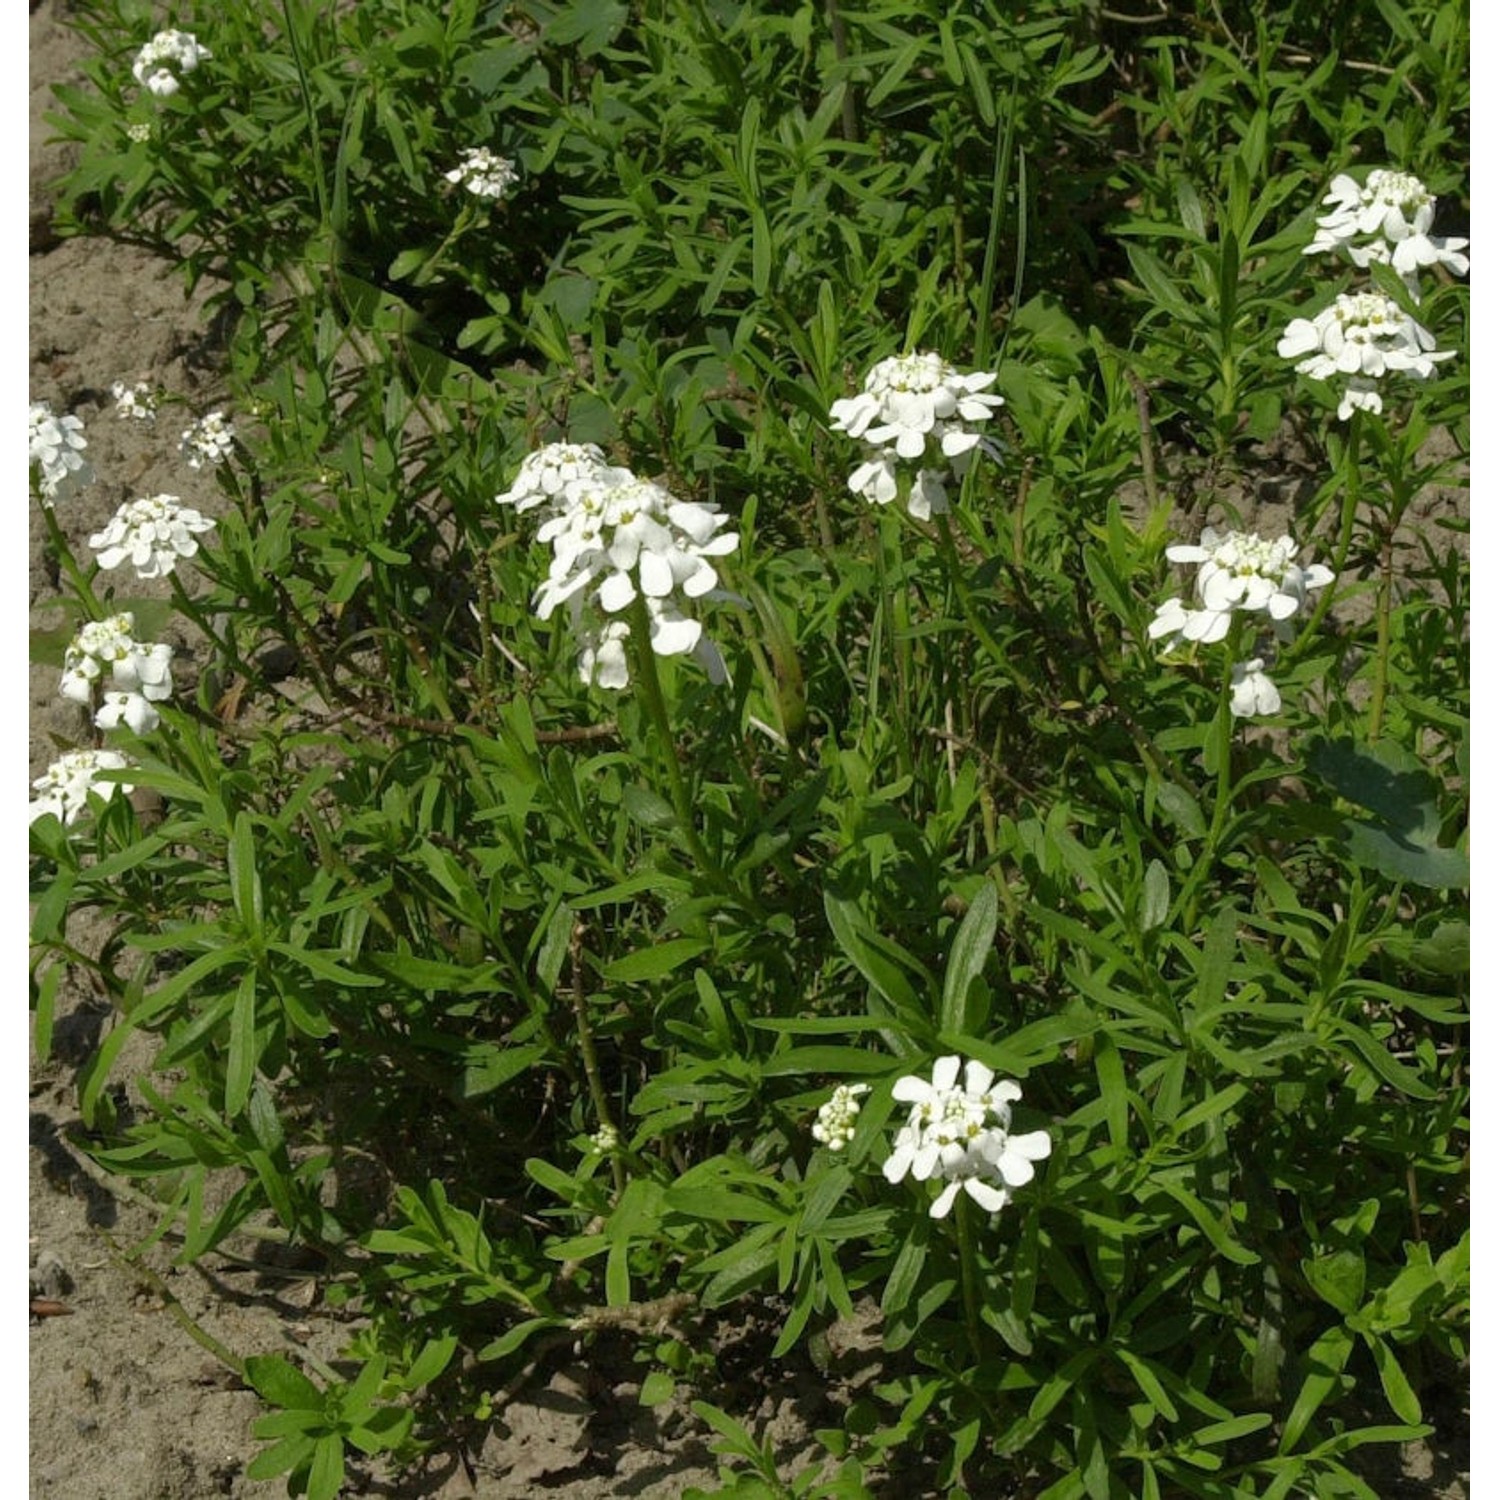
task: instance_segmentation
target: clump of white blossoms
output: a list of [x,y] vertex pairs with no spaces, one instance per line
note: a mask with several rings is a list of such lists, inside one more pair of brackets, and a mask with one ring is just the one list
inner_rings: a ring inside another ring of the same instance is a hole
[[722,530],[730,519],[712,504],[679,501],[658,484],[639,479],[627,468],[609,465],[592,445],[555,444],[529,456],[512,488],[495,498],[523,510],[547,506],[535,538],[554,549],[548,576],[536,591],[532,605],[539,618],[547,620],[560,604],[566,606],[580,646],[579,671],[584,682],[611,689],[625,688],[630,678],[625,644],[632,630],[624,616],[640,598],[648,616],[651,649],[660,656],[693,653],[715,683],[728,680],[722,654],[683,606],[731,597],[718,588],[718,575],[710,560],[736,550],[739,534]]
[[[861,394],[832,403],[832,427],[864,442],[867,457],[848,477],[849,489],[876,504],[887,504],[904,490],[909,514],[924,520],[948,510],[945,471],[961,481],[977,450],[999,458],[997,445],[967,424],[989,420],[1004,398],[984,390],[998,378],[995,372],[962,373],[935,353],[910,353],[881,361],[868,373]],[[898,463],[918,465],[911,475],[898,471]]]
[[1346,380],[1337,415],[1346,421],[1356,408],[1379,414],[1384,406],[1376,382],[1390,372],[1405,373],[1420,379],[1430,378],[1437,363],[1453,357],[1454,351],[1437,351],[1435,337],[1408,315],[1393,300],[1377,292],[1344,293],[1312,319],[1296,318],[1288,325],[1276,349],[1283,358],[1297,359],[1296,371],[1322,381],[1342,376]]
[[825,1145],[833,1152],[842,1151],[853,1138],[856,1124],[861,1107],[861,1097],[871,1091],[868,1084],[838,1085],[830,1099],[819,1108],[811,1133],[815,1140]]
[[[1289,534],[1269,541],[1256,534],[1232,530],[1222,533],[1206,527],[1198,544],[1179,544],[1167,548],[1167,557],[1175,563],[1198,563],[1193,589],[1194,609],[1176,597],[1161,604],[1146,633],[1165,650],[1187,645],[1219,643],[1227,638],[1237,615],[1262,616],[1280,639],[1290,638],[1292,620],[1314,592],[1334,581],[1332,570],[1321,564],[1302,565],[1296,561],[1299,546]],[[1264,671],[1264,659],[1258,658],[1234,666],[1230,710],[1235,717],[1276,713],[1282,704],[1279,692]]]
[[1344,255],[1356,266],[1366,269],[1371,263],[1388,264],[1399,274],[1413,298],[1419,300],[1419,270],[1439,263],[1456,276],[1466,275],[1470,261],[1458,251],[1468,244],[1468,239],[1430,236],[1437,201],[1418,178],[1406,173],[1384,169],[1371,170],[1362,186],[1346,173],[1335,177],[1322,203],[1335,205],[1331,212],[1316,219],[1317,233],[1303,254],[1336,253]]
[[205,463],[215,467],[226,459],[232,451],[235,433],[233,426],[217,409],[194,421],[182,434],[179,446],[190,468],[198,471]]
[[96,551],[99,568],[109,571],[129,559],[139,578],[146,579],[170,575],[179,559],[194,557],[199,547],[196,537],[214,528],[216,522],[193,509],[182,505],[177,495],[162,494],[123,503],[103,531],[90,535],[87,543]]
[[59,691],[64,698],[90,708],[96,687],[105,687],[103,701],[93,720],[98,728],[111,729],[123,722],[138,734],[150,733],[161,721],[154,704],[169,699],[173,690],[171,670],[172,647],[163,643],[141,643],[134,638],[134,615],[127,611],[100,621],[89,621],[82,625],[66,651]]
[[1147,634],[1152,640],[1165,639],[1165,650],[1185,641],[1214,643],[1227,637],[1234,612],[1266,615],[1284,639],[1288,623],[1306,601],[1311,592],[1333,582],[1334,574],[1323,564],[1300,565],[1295,561],[1299,546],[1289,534],[1268,542],[1257,534],[1231,530],[1222,533],[1206,527],[1197,545],[1181,544],[1167,547],[1167,559],[1177,563],[1199,563],[1193,590],[1199,609],[1189,609],[1176,597],[1160,606]]
[[42,503],[49,506],[59,499],[66,499],[78,489],[92,481],[93,473],[88,461],[82,456],[87,444],[81,420],[73,415],[56,416],[47,401],[30,403],[29,428],[29,460],[36,489]]
[[498,154],[487,147],[467,148],[462,154],[459,165],[442,175],[452,184],[462,183],[465,189],[473,195],[490,200],[499,200],[519,179],[519,174],[513,161]]
[[961,1189],[988,1212],[996,1212],[1011,1199],[1011,1191],[1033,1180],[1036,1162],[1049,1157],[1052,1143],[1046,1130],[1014,1135],[1011,1130],[1011,1104],[1021,1098],[1021,1087],[1012,1080],[998,1079],[990,1068],[975,1059],[962,1064],[964,1083],[958,1084],[961,1059],[954,1054],[936,1060],[930,1082],[914,1075],[901,1076],[893,1087],[893,1098],[912,1107],[906,1123],[899,1131],[882,1172],[891,1184],[899,1183],[908,1173],[918,1182],[941,1178],[945,1185],[929,1210],[934,1219],[947,1215]]
[[201,62],[212,58],[213,54],[196,40],[193,34],[171,29],[160,32],[141,49],[132,68],[133,75],[138,83],[160,97],[168,97],[178,92],[180,85],[178,74],[186,74],[195,70]]
[[51,812],[65,825],[71,825],[79,815],[87,810],[90,791],[107,801],[119,786],[127,795],[134,788],[129,784],[97,780],[100,770],[123,770],[130,764],[120,752],[103,749],[68,752],[52,763],[44,775],[32,783],[39,795],[30,802],[29,822]]
[[112,384],[111,395],[115,403],[115,410],[117,418],[154,421],[157,412],[158,398],[150,386],[143,382],[128,387],[124,382],[117,381]]

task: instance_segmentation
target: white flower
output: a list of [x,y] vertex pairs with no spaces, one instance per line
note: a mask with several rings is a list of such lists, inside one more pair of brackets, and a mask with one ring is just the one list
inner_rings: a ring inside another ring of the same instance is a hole
[[133,143],[142,144],[150,140],[152,133],[151,125],[146,122],[135,122],[126,127],[126,135]]
[[1458,252],[1469,242],[1462,238],[1433,238],[1429,233],[1435,210],[1435,199],[1420,180],[1409,174],[1377,168],[1369,173],[1363,186],[1345,173],[1335,178],[1323,203],[1335,205],[1333,211],[1316,219],[1317,233],[1303,253],[1343,252],[1360,269],[1375,263],[1392,265],[1415,300],[1419,298],[1419,269],[1439,263],[1456,276],[1466,275],[1470,261]]
[[657,655],[695,654],[715,683],[728,679],[719,649],[704,639],[701,624],[682,605],[726,598],[711,560],[736,550],[738,534],[721,530],[730,519],[711,504],[679,501],[659,485],[639,479],[627,469],[605,464],[598,448],[554,445],[528,458],[512,488],[496,498],[524,510],[543,503],[548,506],[536,539],[552,546],[554,556],[546,579],[535,592],[532,606],[540,619],[548,619],[560,604],[567,606],[580,647],[579,671],[583,681],[606,688],[623,688],[629,680],[625,643],[631,633],[628,621],[615,619],[642,597],[650,624],[650,645]]
[[477,196],[493,200],[499,200],[513,184],[519,180],[519,174],[513,161],[497,154],[487,147],[468,148],[462,153],[460,164],[443,175],[448,182],[456,184],[462,182],[467,191]]
[[[849,476],[849,489],[878,504],[886,504],[898,494],[897,461],[943,460],[955,478],[962,479],[976,451],[999,457],[997,445],[964,424],[989,420],[1004,398],[984,391],[998,376],[993,372],[963,373],[931,352],[898,356],[881,361],[869,372],[860,395],[836,400],[831,407],[832,428],[864,441],[866,458]],[[922,520],[948,509],[942,468],[920,467],[908,493],[908,511]]]
[[942,1217],[950,1211],[960,1188],[986,1210],[994,1213],[1010,1200],[1011,1190],[1026,1185],[1035,1175],[1034,1163],[1049,1156],[1052,1144],[1046,1130],[1012,1135],[1010,1105],[1021,1097],[1021,1087],[1012,1080],[996,1080],[992,1069],[974,1059],[963,1064],[964,1084],[958,1085],[961,1058],[952,1054],[936,1061],[930,1082],[913,1075],[902,1076],[892,1088],[894,1099],[912,1106],[907,1122],[899,1131],[882,1172],[893,1185],[910,1173],[915,1181],[943,1178],[946,1184],[930,1209],[931,1217]]
[[1355,407],[1380,410],[1372,382],[1391,372],[1407,373],[1422,380],[1431,377],[1437,363],[1453,357],[1454,351],[1436,351],[1434,336],[1402,311],[1399,304],[1379,293],[1364,292],[1341,295],[1312,319],[1296,318],[1288,325],[1277,347],[1281,357],[1297,359],[1296,370],[1320,381],[1340,376],[1348,378],[1349,390],[1343,394],[1339,416],[1344,420]]
[[212,411],[196,421],[182,433],[179,449],[185,455],[190,468],[197,470],[205,463],[217,467],[232,451],[235,433],[232,424],[224,418],[222,411]]
[[595,630],[582,621],[582,601],[576,601],[574,632],[579,648],[578,666],[580,678],[585,684],[613,690],[621,690],[629,684],[629,667],[624,643],[631,633],[628,623],[618,620],[607,620]]
[[55,416],[46,401],[30,403],[29,428],[29,459],[42,504],[50,506],[58,499],[65,499],[93,478],[92,469],[81,453],[87,445],[81,420],[73,415]]
[[1163,650],[1171,650],[1184,643],[1200,643],[1211,644],[1223,639],[1228,633],[1232,612],[1203,609],[1189,611],[1180,599],[1173,598],[1158,606],[1157,614],[1147,629],[1148,639],[1165,641]]
[[1230,712],[1235,717],[1275,714],[1281,709],[1282,700],[1276,686],[1263,671],[1264,661],[1258,657],[1236,665],[1232,669]]
[[619,1130],[613,1124],[604,1124],[590,1137],[591,1149],[598,1153],[607,1155],[618,1149],[620,1142]]
[[607,467],[604,452],[594,444],[552,443],[527,455],[515,480],[509,489],[495,497],[498,504],[515,504],[517,512],[525,512],[540,504],[560,500],[565,505],[567,487]]
[[133,75],[137,82],[158,96],[168,97],[178,92],[179,84],[174,68],[184,74],[194,71],[201,61],[211,59],[213,55],[208,48],[199,44],[193,34],[172,29],[160,32],[141,49],[132,67]]
[[59,690],[63,697],[86,707],[92,703],[95,689],[109,673],[108,689],[94,721],[98,728],[110,729],[125,721],[136,733],[147,733],[159,725],[159,716],[152,704],[169,699],[173,690],[171,670],[172,648],[166,644],[142,644],[133,638],[134,619],[132,613],[124,612],[103,620],[84,623],[66,650]]
[[170,575],[178,559],[191,557],[199,550],[195,536],[211,530],[216,522],[183,505],[175,495],[162,494],[123,503],[104,530],[88,537],[89,545],[97,551],[99,568],[109,571],[128,558],[140,579]]
[[43,776],[33,782],[33,786],[41,794],[30,803],[29,822],[49,813],[56,815],[64,825],[70,825],[79,814],[87,810],[89,793],[93,792],[108,801],[119,784],[127,794],[134,788],[127,784],[95,780],[98,771],[125,769],[129,763],[123,755],[111,750],[83,750],[66,753],[51,765]]
[[130,388],[122,382],[116,381],[111,388],[111,394],[115,402],[116,416],[122,419],[155,420],[157,406],[157,397],[149,385],[141,382]]
[[119,692],[107,692],[94,719],[95,725],[101,729],[113,729],[124,723],[137,734],[147,734],[159,726],[160,715],[150,701],[141,693]]
[[836,1086],[831,1098],[819,1108],[816,1121],[810,1130],[815,1140],[826,1145],[830,1151],[839,1152],[852,1140],[861,1106],[860,1097],[870,1091],[869,1085],[861,1084]]
[[[1275,623],[1290,619],[1306,600],[1309,592],[1333,582],[1333,572],[1319,563],[1304,568],[1295,562],[1298,546],[1289,534],[1268,542],[1256,534],[1231,530],[1221,534],[1211,527],[1204,530],[1198,545],[1177,544],[1167,548],[1167,558],[1176,563],[1200,563],[1195,582],[1195,595],[1206,610],[1223,613],[1234,610],[1266,613]],[[1225,631],[1215,634],[1189,638],[1220,639]]]

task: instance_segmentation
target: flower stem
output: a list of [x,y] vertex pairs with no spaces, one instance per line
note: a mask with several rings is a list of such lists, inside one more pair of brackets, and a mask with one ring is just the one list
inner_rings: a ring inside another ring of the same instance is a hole
[[[584,980],[583,941],[586,931],[584,921],[575,921],[570,938],[569,950],[572,973],[571,999],[578,1032],[578,1042],[591,1099],[599,1126],[617,1130],[611,1107],[611,1101],[603,1080],[589,1016]],[[617,1151],[609,1156],[617,1198],[623,1193],[626,1185],[625,1166]]]
[[665,760],[670,790],[678,822],[692,856],[701,871],[722,884],[723,877],[717,862],[711,858],[697,830],[694,805],[683,774],[677,742],[673,732],[651,644],[650,618],[643,596],[637,593],[630,606],[630,642],[636,675],[643,688],[647,709],[665,751]]
[[955,1214],[966,1329],[972,1353],[977,1363],[983,1358],[983,1341],[981,1336],[977,1257],[972,1219],[972,1206],[966,1193],[960,1190],[955,1207]]
[[1411,495],[1411,488],[1398,476],[1392,476],[1390,508],[1385,518],[1379,556],[1380,572],[1375,612],[1377,635],[1374,683],[1367,737],[1372,743],[1381,737],[1388,688],[1389,662],[1391,647],[1391,613],[1394,588],[1394,555],[1395,537]]
[[104,608],[97,599],[90,582],[75,559],[65,534],[57,521],[53,508],[50,504],[42,503],[40,507],[48,530],[49,537],[57,556],[62,570],[66,573],[80,604],[87,610],[90,618],[96,620],[104,618]]
[[885,637],[894,653],[896,668],[897,753],[901,774],[911,774],[911,737],[908,731],[907,718],[911,697],[911,647],[907,629],[909,618],[892,585],[888,554],[900,555],[899,517],[888,513],[881,516],[876,539],[877,570]]

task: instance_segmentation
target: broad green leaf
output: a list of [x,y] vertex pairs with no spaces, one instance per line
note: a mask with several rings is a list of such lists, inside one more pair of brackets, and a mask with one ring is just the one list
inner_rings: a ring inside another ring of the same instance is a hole
[[267,1402],[279,1407],[322,1411],[324,1402],[323,1392],[281,1355],[253,1355],[245,1357],[243,1369],[245,1379]]

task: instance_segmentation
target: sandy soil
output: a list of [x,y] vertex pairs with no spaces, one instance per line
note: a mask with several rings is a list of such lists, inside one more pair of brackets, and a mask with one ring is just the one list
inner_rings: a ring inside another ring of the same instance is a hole
[[[250,1432],[261,1405],[195,1330],[238,1357],[277,1352],[335,1362],[353,1330],[318,1304],[316,1284],[225,1254],[191,1269],[173,1265],[171,1239],[135,1254],[157,1219],[149,1202],[103,1177],[71,1143],[78,1128],[76,1075],[108,1023],[107,1005],[78,985],[61,996],[53,1056],[30,1070],[30,1295],[44,1310],[30,1325],[30,1495],[61,1500],[196,1500],[285,1494],[282,1481],[252,1483],[243,1471],[261,1445]],[[56,513],[79,548],[125,498],[167,491],[212,514],[221,503],[211,479],[187,468],[176,442],[189,417],[226,403],[200,298],[188,298],[171,267],[138,250],[94,240],[59,241],[50,228],[48,184],[67,163],[66,148],[47,142],[51,83],[76,80],[81,44],[58,20],[58,0],[40,0],[30,18],[31,136],[30,395],[83,418],[97,481]],[[713,1487],[712,1435],[681,1403],[642,1409],[627,1350],[596,1346],[541,1361],[504,1405],[501,1417],[469,1451],[440,1454],[422,1471],[398,1478],[352,1474],[349,1493],[444,1500],[463,1495],[512,1500],[541,1493],[567,1500],[615,1496],[676,1497],[695,1484]],[[853,1329],[831,1339],[838,1363],[828,1379],[803,1369],[769,1381],[755,1354],[769,1342],[740,1337],[743,1378],[729,1384],[741,1404],[715,1397],[775,1445],[793,1473],[810,1455],[812,1429],[837,1423],[837,1399],[869,1375],[869,1330]],[[1395,1498],[1466,1496],[1464,1417],[1451,1430],[1387,1459],[1381,1492]],[[64,745],[83,742],[83,711],[58,698],[56,666],[30,667],[30,758],[36,776]],[[30,606],[31,630],[69,633],[73,625],[43,562],[40,521],[32,514]],[[108,388],[121,379],[147,381],[185,399],[151,423],[117,419]],[[147,583],[130,589],[141,597],[166,597],[167,588]],[[169,627],[164,635],[184,654],[192,642]],[[901,1482],[903,1500],[928,1493],[920,1483]],[[81,923],[72,936],[85,946],[95,936]]]

